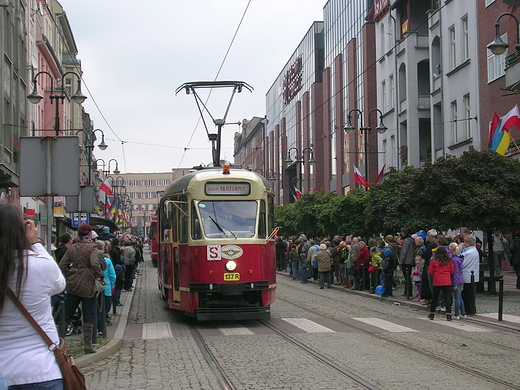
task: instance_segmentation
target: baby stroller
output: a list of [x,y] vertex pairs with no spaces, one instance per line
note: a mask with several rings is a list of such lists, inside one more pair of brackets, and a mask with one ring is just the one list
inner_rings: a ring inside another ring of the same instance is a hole
[[[81,333],[82,329],[82,314],[79,305],[74,315],[70,318],[69,323],[65,332],[65,336],[69,336],[73,334],[77,334]],[[59,322],[62,308],[62,306],[64,310],[64,305],[61,305],[61,302],[64,302],[66,298],[66,293],[65,291],[52,297],[52,312],[55,324],[59,327]]]

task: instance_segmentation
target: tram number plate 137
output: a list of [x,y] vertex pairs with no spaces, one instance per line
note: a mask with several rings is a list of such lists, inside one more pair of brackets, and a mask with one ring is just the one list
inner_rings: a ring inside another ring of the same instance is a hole
[[238,273],[225,273],[224,276],[224,281],[236,281],[240,280],[240,274]]

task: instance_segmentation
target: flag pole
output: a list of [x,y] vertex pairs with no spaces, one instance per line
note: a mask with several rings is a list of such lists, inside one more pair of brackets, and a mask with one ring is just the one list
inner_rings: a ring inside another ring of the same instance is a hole
[[514,140],[512,136],[510,131],[508,131],[510,137],[516,148],[519,153],[520,153],[520,149],[519,145],[518,145],[516,140]]

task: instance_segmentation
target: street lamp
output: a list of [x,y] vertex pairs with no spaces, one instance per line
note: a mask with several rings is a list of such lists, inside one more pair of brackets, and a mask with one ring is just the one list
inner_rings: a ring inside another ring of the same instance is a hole
[[518,18],[514,15],[510,13],[503,13],[499,15],[495,23],[496,35],[494,41],[486,46],[492,53],[496,55],[500,55],[504,53],[507,49],[510,46],[502,40],[500,34],[500,25],[499,20],[504,16],[511,16],[515,20],[516,24],[516,32],[517,38],[515,47],[518,53],[520,50],[520,39],[519,22]]
[[[297,147],[290,147],[287,152],[287,157],[285,163],[289,166],[294,163],[298,163],[300,165],[299,170],[299,180],[300,186],[303,192],[302,182],[303,164],[306,162],[311,165],[314,165],[316,162],[313,157],[313,151],[312,147],[307,147],[302,150],[300,157],[298,157],[299,153]],[[295,150],[295,160],[293,161],[291,157],[291,150]],[[305,162],[305,153],[307,150],[309,153],[309,159]]]
[[[107,164],[102,158],[98,158],[97,160],[96,158],[96,169],[98,169],[98,163],[102,161],[102,166],[101,171],[103,176],[106,177],[110,174],[110,164],[113,160],[114,161],[116,166],[113,172],[115,175],[119,175],[120,171],[118,169],[118,164],[117,160],[113,159],[110,159]],[[104,213],[103,217],[106,218],[107,208],[107,194],[105,193]],[[101,182],[103,181],[102,179]]]
[[[56,136],[59,136],[60,129],[59,120],[59,110],[58,99],[62,99],[62,105],[66,96],[63,84],[64,79],[67,74],[74,74],[78,79],[78,88],[76,93],[71,98],[76,104],[82,104],[86,98],[81,91],[81,77],[76,73],[71,71],[69,72],[65,72],[62,76],[59,90],[54,91],[54,79],[50,73],[46,71],[40,71],[33,76],[33,92],[26,98],[33,104],[38,104],[44,97],[38,93],[37,86],[37,78],[43,74],[47,75],[50,79],[50,86],[51,88],[49,97],[52,105],[53,100],[56,100],[55,119],[54,129],[56,133]],[[46,184],[46,193],[47,225],[47,247],[50,254],[51,248],[52,226],[54,218],[53,208],[54,202],[54,198],[52,182],[52,137],[46,137],[46,159],[47,163]]]
[[363,127],[363,112],[357,108],[353,108],[348,112],[347,119],[347,124],[344,128],[345,132],[350,135],[355,134],[356,128],[352,123],[352,113],[355,112],[357,113],[360,120],[361,125],[359,128],[360,132],[364,135],[364,146],[365,162],[366,172],[365,172],[367,180],[369,180],[368,169],[369,166],[368,161],[368,133],[371,132],[372,128],[370,125],[370,116],[373,112],[377,111],[379,114],[379,123],[375,130],[381,134],[385,133],[388,128],[384,125],[383,120],[383,113],[377,108],[371,109],[368,113],[368,126]]
[[100,132],[102,137],[101,141],[98,146],[100,150],[105,150],[108,146],[104,140],[104,132],[100,129],[96,129],[89,132],[85,130],[78,130],[76,133],[77,136],[82,131],[85,135],[85,147],[87,151],[86,157],[88,160],[88,164],[89,174],[88,176],[90,185],[92,182],[91,171],[92,173],[92,154],[94,147],[94,141],[96,140],[95,133]]
[[268,178],[268,180],[273,182],[276,181],[276,173],[272,168],[271,170],[270,168],[266,170],[266,175],[267,177],[270,171],[271,173],[271,174]]
[[59,111],[58,100],[61,99],[62,105],[66,96],[64,86],[64,80],[66,75],[73,74],[78,78],[78,87],[76,93],[71,98],[76,104],[82,104],[87,98],[81,91],[81,77],[76,73],[72,71],[66,72],[62,75],[59,90],[54,91],[54,79],[50,73],[46,71],[40,71],[33,76],[33,90],[31,94],[27,96],[28,100],[33,104],[38,104],[44,97],[38,93],[37,86],[37,77],[43,74],[47,74],[51,81],[50,85],[51,89],[49,97],[52,105],[53,100],[56,100],[55,117],[55,123],[54,128],[57,137],[59,134]]

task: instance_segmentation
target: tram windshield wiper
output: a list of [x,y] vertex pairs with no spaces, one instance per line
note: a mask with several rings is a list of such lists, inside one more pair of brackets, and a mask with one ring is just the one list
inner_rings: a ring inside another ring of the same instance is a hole
[[225,236],[227,236],[226,231],[223,230],[226,229],[236,240],[237,238],[237,236],[230,230],[226,228],[224,228],[210,216],[208,216],[210,220],[214,223],[218,230]]

